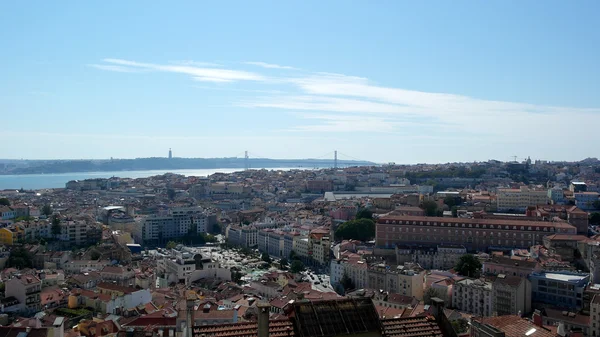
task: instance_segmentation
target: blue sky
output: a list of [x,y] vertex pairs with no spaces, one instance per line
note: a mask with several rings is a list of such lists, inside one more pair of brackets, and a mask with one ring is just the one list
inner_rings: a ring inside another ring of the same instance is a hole
[[0,158],[124,158],[165,156],[169,148],[181,157],[219,157],[240,155],[245,150],[256,156],[276,158],[316,158],[336,150],[367,161],[404,163],[466,161],[494,159],[508,160],[512,155],[550,160],[577,160],[597,155],[597,137],[600,120],[600,26],[598,1],[377,1],[253,1],[221,2],[179,1],[174,3],[141,1],[0,2],[0,98],[1,132],[6,146],[0,147]]

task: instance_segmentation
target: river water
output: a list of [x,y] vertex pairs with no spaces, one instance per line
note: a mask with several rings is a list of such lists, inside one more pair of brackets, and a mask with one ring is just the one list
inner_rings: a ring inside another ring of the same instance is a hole
[[[188,176],[207,176],[216,173],[230,173],[244,170],[240,168],[218,168],[214,169],[193,169],[171,170],[152,170],[130,171],[87,172],[47,174],[11,175],[0,175],[0,190],[7,189],[33,189],[56,188],[64,188],[67,182],[73,180],[80,180],[96,178],[108,178],[112,177],[129,178],[142,178],[164,174],[168,172]],[[303,169],[308,168],[267,168],[270,169],[282,170]]]

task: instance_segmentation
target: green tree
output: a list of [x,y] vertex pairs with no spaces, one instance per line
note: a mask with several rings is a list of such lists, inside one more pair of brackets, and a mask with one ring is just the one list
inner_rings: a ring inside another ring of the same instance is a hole
[[344,273],[340,281],[340,283],[343,287],[344,288],[344,292],[346,292],[349,290],[355,289],[355,286],[352,279],[351,279],[347,273]]
[[169,188],[168,190],[167,188],[167,195],[170,200],[174,200],[174,199],[176,195],[176,193],[174,189]]
[[169,241],[168,243],[167,241],[166,248],[168,249],[172,249],[176,247],[177,245],[178,244],[174,241]]
[[426,305],[431,304],[431,299],[436,297],[440,298],[440,296],[439,292],[435,289],[431,287],[429,287],[423,296],[424,298],[424,302]]
[[46,216],[50,216],[53,212],[52,207],[48,204],[47,204],[42,207],[41,213]]
[[454,269],[461,275],[471,277],[477,277],[482,266],[482,265],[478,258],[471,254],[465,254],[460,257]]
[[373,213],[371,210],[364,208],[358,211],[356,215],[356,219],[373,219]]
[[13,267],[18,269],[29,268],[33,268],[33,260],[31,255],[29,251],[22,247],[16,247],[11,250],[6,266],[9,267]]
[[0,205],[9,206],[11,206],[10,200],[7,198],[0,198]]
[[299,273],[305,270],[305,266],[303,262],[299,260],[293,260],[290,267],[290,271],[293,273]]
[[338,227],[335,231],[335,235],[336,239],[343,239],[347,240],[351,239],[363,241],[367,241],[372,239],[375,235],[375,222],[370,219],[363,218],[345,222],[338,226]]
[[299,260],[299,258],[295,252],[295,251],[291,250],[293,251],[290,251],[289,258],[292,262],[295,260]]
[[593,202],[592,205],[594,209],[599,210],[600,210],[600,200],[597,200]]
[[242,283],[241,282],[241,278],[245,275],[241,272],[236,270],[232,270],[231,273],[232,281],[238,284]]
[[272,260],[271,259],[268,253],[264,252],[265,253],[262,253],[261,257],[262,261],[269,263],[271,263]]
[[444,204],[445,204],[450,208],[451,208],[457,204],[456,202],[456,198],[452,196],[449,195],[444,198]]
[[595,225],[599,225],[600,223],[600,214],[599,212],[595,212],[591,214],[589,218],[589,223]]
[[457,217],[458,215],[458,208],[457,206],[453,206],[451,209],[452,215],[453,217]]
[[438,206],[438,205],[435,201],[431,200],[427,200],[422,203],[422,208],[424,209],[426,217],[427,216],[437,216]]
[[280,261],[280,267],[285,270],[288,266],[289,263],[287,259],[286,258],[282,258]]
[[461,334],[467,332],[469,324],[467,320],[462,318],[459,319],[451,321],[451,324],[454,330],[457,334]]
[[91,252],[90,256],[91,260],[96,260],[100,259],[101,255],[98,251],[95,250]]
[[59,216],[55,214],[52,219],[52,223],[51,232],[55,238],[61,234],[61,227],[60,225],[61,221]]

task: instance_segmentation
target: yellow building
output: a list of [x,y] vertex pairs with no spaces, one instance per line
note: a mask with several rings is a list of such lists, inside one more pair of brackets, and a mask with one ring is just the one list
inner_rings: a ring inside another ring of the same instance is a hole
[[5,245],[12,245],[15,243],[16,239],[16,232],[13,232],[11,229],[7,228],[0,228],[0,243],[1,243]]

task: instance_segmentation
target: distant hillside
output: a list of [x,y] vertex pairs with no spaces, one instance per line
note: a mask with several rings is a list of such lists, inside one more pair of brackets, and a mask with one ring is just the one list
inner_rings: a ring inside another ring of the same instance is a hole
[[[135,159],[99,160],[77,160],[33,161],[26,167],[18,167],[3,173],[11,175],[20,174],[40,174],[86,172],[121,171],[146,170],[193,169],[238,168],[242,169],[246,166],[244,158],[139,158]],[[267,168],[290,167],[318,168],[333,167],[333,160],[325,159],[267,159],[255,158],[247,160],[250,168]],[[338,167],[376,165],[372,162],[360,161],[338,160]]]

